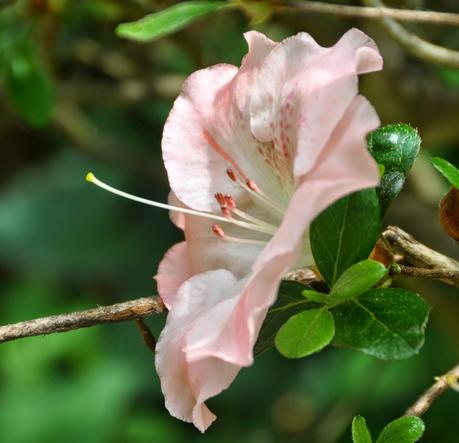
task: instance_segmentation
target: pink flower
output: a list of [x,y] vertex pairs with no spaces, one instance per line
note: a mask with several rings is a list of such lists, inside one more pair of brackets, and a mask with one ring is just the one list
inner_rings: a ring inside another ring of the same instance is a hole
[[167,408],[173,416],[193,423],[202,432],[216,419],[204,402],[229,386],[241,368],[253,364],[253,347],[268,309],[275,301],[281,278],[290,270],[314,264],[308,238],[308,225],[325,208],[346,194],[377,185],[379,178],[378,168],[366,148],[366,134],[379,126],[379,119],[370,103],[358,93],[358,74],[382,69],[382,59],[373,41],[359,30],[351,29],[331,48],[322,48],[307,34],[301,33],[277,44],[256,31],[245,34],[249,50],[240,67],[222,64],[195,72],[186,81],[165,125],[162,144],[163,156],[172,190],[170,200],[174,207],[173,221],[184,230],[185,241],[170,248],[161,263],[156,277],[159,292],[170,312],[157,346],[156,364]]

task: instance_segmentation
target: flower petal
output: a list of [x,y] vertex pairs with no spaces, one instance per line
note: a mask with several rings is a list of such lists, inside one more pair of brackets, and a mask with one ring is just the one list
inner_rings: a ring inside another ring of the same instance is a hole
[[159,265],[157,274],[155,278],[157,282],[158,292],[167,308],[170,310],[175,302],[177,291],[184,282],[193,275],[190,258],[188,252],[188,244],[184,241],[176,244],[168,250]]
[[251,129],[256,138],[265,143],[272,143],[291,163],[295,157],[294,173],[297,178],[307,173],[313,166],[320,152],[325,146],[332,132],[343,116],[357,92],[357,75],[382,68],[382,60],[373,41],[361,31],[352,28],[333,47],[325,48],[318,45],[310,35],[302,33],[281,42],[264,60],[253,89],[250,111],[251,115]]
[[[186,337],[193,325],[200,322],[201,316],[218,304],[225,300],[228,292],[238,282],[230,272],[223,270],[205,272],[191,278],[183,284],[179,290],[173,310],[169,313],[166,325],[161,334],[156,348],[156,366],[161,382],[161,386],[165,399],[166,407],[172,415],[182,420],[194,423],[202,432],[214,421],[215,417],[205,405],[204,401],[225,389],[233,380],[240,368],[236,366],[213,358],[203,359],[197,362],[188,362],[183,348],[186,342]],[[211,329],[218,327],[218,323],[213,325],[209,325]]]
[[209,310],[200,317],[199,321],[194,324],[188,335],[185,350],[189,361],[197,361],[204,358],[215,357],[232,364],[243,367],[253,364],[253,349],[260,329],[270,306],[275,302],[279,286],[283,276],[295,260],[299,251],[294,251],[289,255],[285,254],[277,260],[273,260],[264,267],[259,269],[247,278],[238,282],[231,290],[226,299]]
[[281,226],[273,238],[254,265],[255,270],[262,268],[272,260],[278,260],[283,254],[291,254],[294,248],[301,244],[304,233],[313,219],[323,210],[340,198],[355,191],[375,186],[379,183],[379,171],[376,163],[368,151],[366,143],[366,134],[379,126],[379,119],[374,109],[368,101],[362,96],[357,96],[336,128],[326,146],[321,153],[313,169],[300,182],[292,197]]

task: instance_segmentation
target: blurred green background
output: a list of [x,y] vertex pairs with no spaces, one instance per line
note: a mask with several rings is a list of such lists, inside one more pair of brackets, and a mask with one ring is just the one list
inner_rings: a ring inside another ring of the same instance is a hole
[[[174,4],[166,0],[22,0],[15,3],[0,0],[0,323],[7,323],[155,294],[153,276],[164,252],[180,238],[180,232],[173,227],[166,212],[119,199],[87,184],[83,177],[88,170],[128,192],[161,201],[167,198],[168,186],[160,155],[161,128],[185,77],[198,68],[221,62],[238,64],[247,49],[241,33],[251,28],[247,17],[237,11],[222,12],[205,18],[172,36],[150,44],[137,44],[114,36],[115,25]],[[425,281],[406,280],[400,283],[422,293],[433,306],[425,346],[419,356],[405,362],[385,363],[349,350],[332,349],[301,361],[286,361],[273,350],[261,356],[251,368],[243,370],[231,388],[208,403],[220,418],[205,435],[167,415],[151,355],[133,324],[106,325],[54,336],[30,338],[0,346],[0,443],[128,443],[237,442],[246,443],[295,442],[325,443],[350,442],[350,421],[355,414],[365,415],[374,433],[405,410],[432,381],[433,377],[445,371],[459,359],[459,300],[457,291]],[[376,107],[384,123],[407,122],[418,128],[424,140],[422,155],[411,174],[407,186],[384,222],[398,224],[432,247],[457,258],[457,246],[442,231],[437,221],[437,202],[448,187],[429,164],[430,154],[440,155],[457,164],[459,157],[459,71],[432,66],[413,58],[393,43],[376,23],[314,15],[277,15],[258,29],[277,40],[301,31],[309,32],[323,45],[331,45],[349,28],[356,25],[377,40],[385,59],[385,71],[363,77],[360,88]],[[457,423],[458,393],[446,393],[425,416],[427,431],[422,442],[458,443],[459,435]],[[436,42],[459,50],[459,28],[410,26]],[[459,12],[457,0],[410,0],[389,2],[393,6]],[[162,328],[164,316],[147,320],[156,335]]]

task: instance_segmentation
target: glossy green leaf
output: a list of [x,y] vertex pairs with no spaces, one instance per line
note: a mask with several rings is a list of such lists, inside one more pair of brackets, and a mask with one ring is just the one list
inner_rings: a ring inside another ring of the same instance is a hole
[[435,157],[431,159],[432,163],[437,170],[448,180],[451,185],[458,189],[459,189],[459,169],[447,161],[439,157]]
[[327,283],[332,286],[343,272],[348,268],[359,261],[367,259],[377,241],[380,231],[380,208],[375,189],[368,189],[354,193],[339,200],[319,215],[312,223],[310,229],[310,238],[312,250],[316,264]]
[[376,443],[413,443],[419,440],[423,435],[425,428],[424,422],[420,418],[413,416],[404,416],[389,423],[382,431],[378,438]]
[[289,358],[299,358],[307,356],[322,349],[330,343],[335,333],[333,317],[331,313],[325,308],[318,308],[301,312],[291,317],[279,330],[275,338],[275,344],[280,353]]
[[202,0],[200,1],[190,1],[179,3],[169,8],[156,13],[150,14],[134,22],[120,24],[116,29],[117,35],[128,39],[143,42],[152,41],[178,31],[199,18],[228,5],[228,3],[223,1],[210,1]]
[[372,443],[372,438],[369,430],[366,424],[365,418],[361,416],[357,416],[353,418],[352,427],[352,437],[353,443]]
[[32,47],[27,44],[25,44],[12,53],[5,74],[5,84],[7,93],[13,105],[19,114],[26,122],[35,127],[42,127],[48,123],[52,115],[54,100],[54,93],[51,80],[43,66],[40,63]]
[[318,303],[327,304],[331,301],[329,295],[324,293],[313,290],[305,290],[301,293],[305,298],[313,302]]
[[345,271],[335,283],[330,294],[331,298],[335,300],[344,300],[350,298],[356,297],[368,291],[384,277],[387,271],[384,265],[374,260],[364,260],[352,266]]
[[385,173],[396,171],[401,172],[405,175],[409,172],[419,152],[421,141],[417,130],[406,124],[392,124],[380,128],[370,134],[368,138],[368,148],[377,162],[384,165],[385,169]]
[[389,288],[385,289],[373,289],[356,299],[351,300],[340,305],[332,310],[335,321],[336,329],[334,345],[354,348],[384,360],[403,359],[415,355],[421,348],[424,342],[424,334],[429,312],[429,307],[425,301],[415,293],[399,288]]
[[277,301],[269,310],[262,327],[257,341],[254,350],[256,356],[268,350],[274,346],[274,339],[278,331],[285,322],[293,315],[303,311],[307,307],[309,302],[303,297],[302,292],[309,286],[293,281],[282,281],[278,293]]

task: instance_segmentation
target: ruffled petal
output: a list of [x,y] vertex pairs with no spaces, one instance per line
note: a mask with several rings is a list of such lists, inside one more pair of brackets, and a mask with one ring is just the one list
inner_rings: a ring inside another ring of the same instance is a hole
[[300,243],[312,220],[327,207],[342,197],[358,190],[376,186],[379,182],[379,171],[376,163],[368,151],[366,143],[366,135],[379,126],[379,119],[373,107],[364,97],[358,96],[354,100],[332,135],[326,146],[321,153],[312,171],[303,178],[295,191],[280,227],[273,238],[254,265],[255,270],[261,269],[273,260],[278,260],[283,254],[291,254],[292,250]]
[[[186,338],[194,324],[201,322],[202,315],[226,299],[230,294],[231,288],[237,283],[237,279],[230,273],[224,270],[217,270],[204,273],[193,277],[184,283],[178,292],[174,308],[169,314],[166,325],[159,338],[156,351],[156,366],[161,382],[161,386],[165,399],[166,407],[172,415],[182,420],[194,423],[202,432],[214,421],[215,417],[205,405],[204,401],[225,389],[233,380],[240,368],[234,365],[212,358],[202,359],[197,362],[189,362],[183,349],[186,343]],[[218,328],[219,324],[210,325],[210,333]]]
[[171,309],[175,301],[178,290],[183,283],[193,275],[191,263],[186,242],[180,242],[169,249],[166,253],[159,265],[157,274],[155,277],[157,284],[159,294],[164,303],[169,310]]
[[264,60],[253,88],[250,111],[251,117],[251,129],[256,138],[265,144],[272,143],[276,149],[293,167],[295,178],[299,178],[311,169],[334,129],[341,119],[357,93],[357,75],[382,68],[382,60],[373,41],[361,31],[352,28],[333,47],[325,48],[318,45],[310,35],[302,33],[281,42]]

